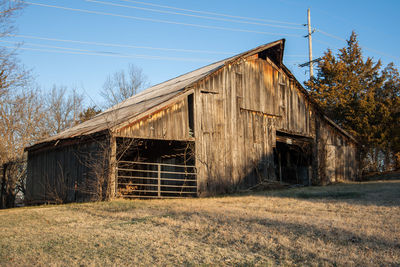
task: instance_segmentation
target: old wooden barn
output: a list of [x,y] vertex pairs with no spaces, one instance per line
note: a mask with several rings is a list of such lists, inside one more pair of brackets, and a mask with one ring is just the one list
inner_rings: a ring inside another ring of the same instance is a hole
[[353,137],[343,130],[326,116],[282,62],[285,40],[282,39],[212,64],[154,86],[101,113],[92,119],[27,148],[28,157],[27,200],[31,202],[51,201],[57,199],[68,202],[118,196],[127,197],[173,197],[204,196],[233,191],[251,186],[266,180],[295,184],[321,184],[334,181],[355,179],[357,171],[356,142]]

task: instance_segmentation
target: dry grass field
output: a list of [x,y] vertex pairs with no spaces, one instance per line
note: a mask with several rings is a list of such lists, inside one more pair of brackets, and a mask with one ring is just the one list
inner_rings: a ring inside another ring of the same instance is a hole
[[320,187],[297,188],[213,198],[195,199],[114,201],[108,202],[19,208],[0,211],[0,266],[32,265],[71,266],[108,266],[147,265],[166,266],[233,266],[273,265],[340,266],[400,266],[400,180],[360,182]]

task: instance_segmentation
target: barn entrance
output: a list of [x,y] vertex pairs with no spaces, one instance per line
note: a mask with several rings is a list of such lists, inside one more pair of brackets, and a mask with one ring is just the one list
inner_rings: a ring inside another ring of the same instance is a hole
[[122,197],[127,198],[148,198],[191,197],[197,196],[197,180],[194,156],[194,142],[179,141],[149,140],[118,138],[117,143],[117,194]]
[[294,184],[309,185],[311,184],[312,144],[312,139],[307,137],[303,137],[276,131],[276,146],[274,149],[274,158],[276,169],[276,176],[281,183]]

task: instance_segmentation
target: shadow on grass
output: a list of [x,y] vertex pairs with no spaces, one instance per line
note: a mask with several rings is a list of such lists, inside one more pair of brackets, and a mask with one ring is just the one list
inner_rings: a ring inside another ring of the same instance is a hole
[[[315,225],[309,224],[304,224],[285,222],[279,220],[267,219],[247,219],[247,223],[256,223],[265,226],[270,230],[278,232],[278,231],[283,235],[288,237],[294,233],[296,239],[304,239],[305,237],[311,240],[316,240],[318,239],[322,241],[326,244],[335,244],[336,247],[357,247],[357,250],[364,251],[365,247],[377,251],[385,251],[396,250],[400,253],[400,246],[395,242],[384,239],[374,236],[361,235],[354,232],[332,227],[329,229],[325,228],[321,228]],[[302,254],[303,259],[319,258],[318,262],[323,261],[333,265],[337,264],[332,258],[328,259],[327,257],[319,257],[317,251],[313,252],[308,252],[302,251],[303,255]],[[293,255],[298,255],[299,253],[298,249],[291,247],[285,247]]]
[[301,199],[320,202],[333,201],[351,203],[349,204],[370,205],[385,206],[389,207],[400,206],[400,180],[393,180],[389,181],[378,181],[372,182],[350,183],[337,184],[325,186],[316,186],[304,187],[270,191],[259,191],[241,194],[237,196],[246,196],[250,195],[272,197],[279,197]]
[[359,199],[365,195],[364,193],[356,192],[301,192],[296,195],[297,198],[306,199],[315,199],[328,198],[337,200],[346,199]]
[[[265,255],[274,258],[276,265],[285,264],[288,256],[294,261],[296,265],[313,265],[316,263],[325,263],[321,265],[335,266],[343,264],[343,260],[336,261],[336,252],[332,251],[332,255],[323,255],[323,253],[306,249],[306,244],[307,240],[321,241],[325,244],[340,249],[366,253],[370,251],[381,251],[379,258],[374,258],[375,263],[372,264],[391,265],[395,260],[388,251],[400,252],[400,246],[397,242],[388,240],[372,235],[368,236],[332,226],[328,227],[323,227],[310,223],[296,223],[268,218],[237,217],[235,214],[224,214],[224,216],[216,216],[216,214],[211,212],[203,211],[200,215],[208,220],[208,223],[214,227],[207,231],[190,232],[190,236],[195,240],[202,240],[206,243],[212,242],[215,245],[221,248],[244,247],[253,253]],[[260,235],[265,235],[276,245],[271,247],[257,240],[247,240],[234,235],[223,235],[225,225],[235,226],[235,224],[240,225],[252,225],[256,224],[264,227],[264,231],[260,231]],[[177,212],[174,217],[178,220],[189,220],[194,216],[199,216],[198,212],[192,212],[184,211],[182,212]],[[369,266],[371,263],[371,258],[356,257],[351,265]],[[286,237],[281,241],[275,234]],[[347,263],[351,262],[349,255],[349,259],[344,259]],[[180,229],[170,228],[174,231],[178,231]],[[338,253],[343,256],[342,252]],[[388,255],[384,255],[386,251]]]
[[398,171],[392,171],[381,173],[371,173],[361,178],[362,181],[370,181],[389,180],[396,180],[400,179],[400,170],[396,170]]

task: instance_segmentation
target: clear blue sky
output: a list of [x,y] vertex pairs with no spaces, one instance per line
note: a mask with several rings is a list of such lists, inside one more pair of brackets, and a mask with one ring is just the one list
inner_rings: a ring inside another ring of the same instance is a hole
[[335,51],[346,44],[344,40],[355,30],[366,55],[382,60],[384,64],[392,62],[400,66],[400,32],[398,16],[400,9],[400,1],[395,0],[378,2],[374,1],[343,0],[333,1],[309,0],[261,0],[257,1],[213,0],[190,1],[176,0],[89,0],[29,0],[27,6],[16,20],[17,36],[3,39],[11,43],[1,42],[2,46],[14,46],[14,42],[23,42],[17,56],[27,68],[32,69],[38,85],[47,90],[54,84],[66,86],[70,88],[75,87],[98,103],[102,101],[98,93],[108,75],[116,71],[124,69],[131,63],[143,69],[151,84],[156,84],[216,61],[281,38],[286,38],[285,63],[301,83],[307,78],[306,69],[299,68],[298,64],[307,61],[308,49],[306,27],[302,26],[306,21],[307,8],[311,8],[311,23],[313,27],[320,30],[313,34],[313,52],[314,58],[321,56],[329,47]]

